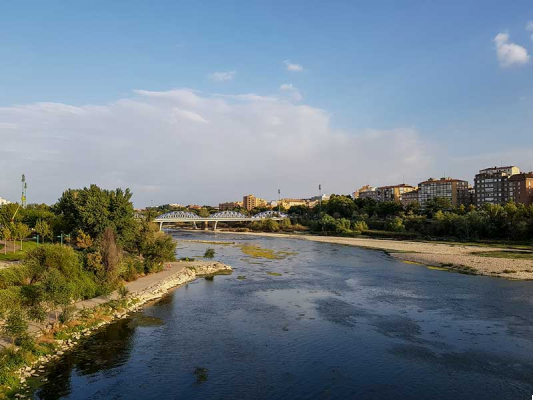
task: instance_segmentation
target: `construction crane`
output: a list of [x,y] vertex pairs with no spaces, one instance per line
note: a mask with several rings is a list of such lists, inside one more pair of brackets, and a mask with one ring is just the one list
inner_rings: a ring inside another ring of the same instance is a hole
[[25,208],[26,204],[27,183],[26,181],[25,174],[22,174],[22,180],[21,178],[22,186],[22,190],[21,201],[11,219],[11,222],[14,222],[16,216],[20,208]]

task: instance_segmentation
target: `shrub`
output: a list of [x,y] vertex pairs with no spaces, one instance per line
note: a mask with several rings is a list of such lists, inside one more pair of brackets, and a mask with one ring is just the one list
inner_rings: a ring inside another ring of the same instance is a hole
[[213,248],[209,248],[205,251],[204,256],[204,258],[210,259],[214,258],[215,254],[215,250]]
[[59,321],[63,324],[65,324],[73,320],[77,310],[74,306],[64,306],[61,313],[59,316]]
[[120,286],[119,284],[118,291],[119,297],[122,299],[126,298],[129,293],[129,289],[123,284],[121,284]]

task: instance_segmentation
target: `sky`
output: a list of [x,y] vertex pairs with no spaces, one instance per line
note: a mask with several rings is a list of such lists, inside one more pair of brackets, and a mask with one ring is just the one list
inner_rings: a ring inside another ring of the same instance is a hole
[[80,188],[94,183],[106,188],[130,187],[136,207],[154,204],[212,204],[237,200],[250,193],[268,199],[283,197],[310,197],[318,194],[319,183],[326,193],[350,193],[366,183],[376,186],[403,183],[415,184],[430,177],[450,176],[472,182],[477,170],[500,164],[515,165],[526,171],[533,168],[533,0],[495,1],[310,1],[102,1],[80,2],[19,0],[0,4],[0,196],[16,202],[20,197],[20,175],[26,173],[29,203],[54,203],[66,188]]

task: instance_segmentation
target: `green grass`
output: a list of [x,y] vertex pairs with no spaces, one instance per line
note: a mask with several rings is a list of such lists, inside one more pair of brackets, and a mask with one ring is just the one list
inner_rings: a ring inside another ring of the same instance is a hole
[[514,251],[508,250],[510,251],[498,251],[476,252],[472,252],[473,255],[484,257],[495,258],[514,259],[518,259],[533,260],[533,251]]
[[[4,254],[3,244],[2,246],[1,244],[0,261],[18,261],[22,260],[27,251],[34,248],[38,246],[36,242],[32,241],[24,241],[23,244],[23,250],[18,250],[15,252],[9,251],[9,247],[10,249],[12,245],[8,245],[8,250],[7,254]],[[20,241],[16,243],[20,246]]]

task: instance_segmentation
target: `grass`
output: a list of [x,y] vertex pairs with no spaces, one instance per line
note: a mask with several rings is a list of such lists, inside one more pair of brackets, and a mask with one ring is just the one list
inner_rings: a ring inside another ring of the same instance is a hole
[[496,258],[511,259],[518,259],[533,260],[533,251],[514,251],[508,250],[506,251],[498,251],[476,252],[472,252],[471,254],[482,257]]
[[297,253],[286,251],[275,251],[271,249],[263,248],[257,245],[241,244],[243,245],[238,245],[243,253],[247,255],[252,258],[261,258],[277,260],[285,259],[288,256],[297,254]]
[[282,274],[281,273],[271,272],[267,272],[267,275],[274,276],[282,276]]
[[[11,243],[8,246],[8,251],[5,255],[3,251],[3,244],[0,253],[0,261],[19,261],[23,259],[26,252],[37,247],[39,245],[33,241],[24,241],[23,244],[23,250],[18,250],[15,252],[9,250]],[[20,246],[20,242],[16,242],[19,244]]]

